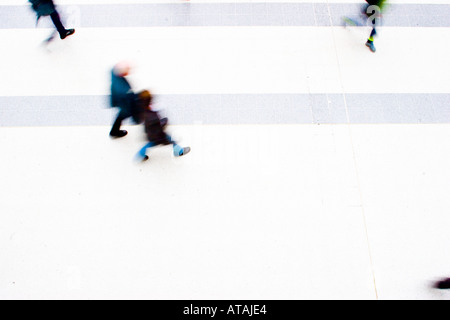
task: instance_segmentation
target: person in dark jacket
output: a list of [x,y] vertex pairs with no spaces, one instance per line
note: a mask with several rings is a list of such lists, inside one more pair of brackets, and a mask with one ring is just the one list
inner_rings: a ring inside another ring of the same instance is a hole
[[75,29],[66,29],[63,25],[61,21],[60,17],[52,0],[28,0],[32,5],[33,10],[37,13],[37,21],[43,16],[50,16],[51,19],[57,30],[59,34],[61,39],[64,39],[71,35],[75,34]]
[[131,117],[135,124],[143,123],[143,109],[138,106],[137,100],[137,96],[133,91],[130,84],[126,78],[129,74],[131,68],[127,62],[120,62],[113,68],[111,76],[111,90],[110,103],[111,107],[118,107],[120,110],[110,132],[110,137],[117,138],[124,137],[129,132],[120,129],[123,121]]
[[161,118],[157,112],[152,110],[152,96],[149,91],[145,90],[139,94],[139,100],[142,106],[145,110],[144,121],[146,135],[149,142],[138,152],[137,156],[141,161],[145,161],[149,159],[149,158],[146,154],[147,149],[160,145],[173,145],[173,152],[175,157],[179,157],[185,155],[191,151],[190,147],[181,148],[169,135],[165,133],[165,128],[168,123],[167,118]]

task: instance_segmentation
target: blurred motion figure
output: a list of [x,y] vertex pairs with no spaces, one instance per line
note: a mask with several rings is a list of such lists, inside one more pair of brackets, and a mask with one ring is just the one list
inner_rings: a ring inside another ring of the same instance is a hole
[[445,278],[447,279],[443,279],[435,283],[434,287],[438,289],[450,289],[450,278]]
[[137,158],[144,162],[150,158],[146,154],[147,149],[160,145],[173,145],[173,152],[175,157],[179,157],[185,155],[191,151],[190,147],[181,148],[169,135],[165,133],[165,128],[168,123],[168,118],[160,118],[158,112],[152,110],[152,101],[153,97],[149,91],[145,90],[139,94],[139,103],[145,111],[144,122],[146,135],[149,142],[137,153]]
[[[363,5],[361,12],[362,20],[364,20],[366,25],[370,25],[372,28],[370,35],[366,43],[366,45],[372,52],[376,52],[376,49],[374,45],[374,38],[377,34],[376,27],[380,24],[381,18],[381,14],[386,4],[387,0],[364,0],[368,3]],[[364,22],[362,23],[356,20],[347,17],[343,17],[344,25],[359,26],[363,26]]]
[[139,105],[137,96],[133,91],[126,77],[129,75],[131,68],[129,62],[121,62],[115,65],[111,73],[111,92],[110,103],[111,107],[116,107],[120,109],[115,121],[110,132],[110,136],[113,138],[120,138],[125,136],[129,132],[120,129],[123,121],[131,117],[135,123],[138,124],[143,122],[143,117],[144,109]]
[[386,0],[365,0],[368,4],[364,5],[363,14],[368,18],[366,19],[371,21],[368,23],[372,24],[372,30],[370,35],[366,43],[366,45],[372,52],[376,52],[376,49],[374,45],[374,38],[377,34],[376,30],[376,26],[379,25],[381,17],[381,13],[386,3]]
[[56,9],[55,4],[54,6],[53,0],[28,0],[32,5],[32,9],[36,12],[37,16],[37,22],[43,16],[50,16],[51,19],[57,30],[59,34],[61,39],[64,39],[71,35],[75,34],[75,29],[66,29],[63,25],[61,21],[60,16]]

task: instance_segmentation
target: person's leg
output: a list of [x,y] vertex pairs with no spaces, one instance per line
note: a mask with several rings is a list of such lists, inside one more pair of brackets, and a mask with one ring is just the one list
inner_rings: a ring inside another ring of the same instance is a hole
[[60,19],[60,17],[57,11],[55,10],[50,16],[59,34],[61,39],[65,39],[66,37],[71,35],[75,33],[75,30],[73,29],[65,29]]
[[374,5],[366,4],[363,7],[363,14],[365,14],[367,20],[367,24],[372,26],[372,30],[370,35],[366,43],[366,45],[372,52],[376,52],[376,49],[374,45],[374,38],[377,34],[376,30],[376,26],[378,25],[380,18],[380,8]]
[[186,147],[184,148],[180,146],[173,140],[172,140],[171,136],[167,135],[167,139],[173,146],[173,152],[175,157],[177,157],[182,156],[187,154],[191,151],[190,147]]
[[376,49],[374,45],[374,38],[377,34],[376,27],[380,25],[381,23],[381,10],[378,6],[372,5],[371,5],[365,10],[369,12],[367,12],[369,24],[372,26],[372,30],[368,39],[365,46],[369,47],[372,52],[376,52]]
[[155,146],[154,143],[150,142],[143,147],[141,149],[138,153],[136,157],[142,161],[144,161],[148,160],[148,156],[146,154],[147,149],[152,147]]
[[66,30],[62,23],[60,19],[59,13],[56,11],[54,11],[50,16],[52,21],[55,26],[57,30],[60,34],[64,34],[65,30]]
[[122,121],[126,119],[127,117],[121,110],[118,115],[114,123],[110,132],[110,136],[119,138],[124,136],[127,135],[127,131],[123,130],[120,130],[121,124],[122,126]]
[[374,45],[374,38],[376,34],[376,30],[374,26],[372,30],[372,31],[366,43],[366,45],[372,52],[376,52],[376,49]]

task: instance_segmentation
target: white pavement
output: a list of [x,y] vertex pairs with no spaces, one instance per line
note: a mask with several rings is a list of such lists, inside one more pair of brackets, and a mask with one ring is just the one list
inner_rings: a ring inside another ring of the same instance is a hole
[[450,160],[449,125],[294,125],[288,126],[179,126],[171,130],[194,150],[184,158],[174,159],[168,147],[150,151],[150,162],[143,164],[132,162],[133,156],[143,143],[140,131],[134,126],[125,140],[109,141],[106,137],[107,127],[45,128],[0,128],[0,141],[3,151],[0,169],[2,180],[2,213],[0,217],[0,243],[3,260],[0,287],[0,298],[50,298],[246,299],[449,299],[449,294],[430,289],[431,282],[448,273],[450,258],[445,253],[450,243],[447,189],[450,175],[446,167]]
[[[188,156],[174,159],[168,146],[150,150],[148,163],[137,163],[133,157],[144,143],[142,128],[129,125],[127,138],[110,141],[107,126],[71,127],[0,127],[0,299],[421,299],[450,300],[450,293],[430,288],[433,281],[450,275],[449,191],[450,187],[450,124],[379,124],[293,125],[210,125],[170,126],[170,130],[179,143],[193,148]],[[449,28],[383,28],[377,43],[379,51],[374,55],[364,47],[365,31],[332,27],[214,27],[168,28],[80,29],[70,40],[52,43],[49,53],[38,46],[49,30],[0,30],[0,41],[8,44],[0,54],[0,96],[51,96],[108,94],[108,71],[112,64],[126,57],[136,64],[133,81],[137,88],[150,87],[158,94],[265,93],[450,93]]]
[[[117,61],[128,60],[132,62],[135,69],[131,79],[136,88],[150,87],[155,94],[273,93],[448,93],[450,85],[448,58],[450,54],[450,47],[443,45],[450,36],[450,28],[383,28],[376,42],[379,51],[374,55],[364,45],[370,30],[363,28],[311,27],[162,27],[158,28],[129,28],[117,29],[101,28],[77,30],[77,35],[64,42],[53,42],[46,51],[39,43],[50,33],[45,29],[0,30],[0,36],[8,46],[8,50],[2,53],[2,69],[6,75],[0,78],[0,96],[98,95],[108,94],[110,69]],[[28,41],[17,41],[18,37]]]

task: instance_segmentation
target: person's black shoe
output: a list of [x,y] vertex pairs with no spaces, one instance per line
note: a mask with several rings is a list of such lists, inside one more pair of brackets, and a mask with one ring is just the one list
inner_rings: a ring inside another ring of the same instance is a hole
[[66,29],[65,32],[60,34],[60,37],[62,40],[75,33],[75,29]]
[[128,132],[124,130],[120,130],[116,132],[110,132],[110,136],[113,138],[120,138],[125,136],[129,133]]

